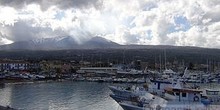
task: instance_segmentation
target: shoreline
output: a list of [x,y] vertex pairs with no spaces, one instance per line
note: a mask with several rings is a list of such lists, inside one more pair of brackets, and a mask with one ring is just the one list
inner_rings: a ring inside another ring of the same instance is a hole
[[[95,81],[87,80],[69,79],[53,79],[37,80],[14,80],[2,79],[4,80],[0,80],[0,88],[4,88],[5,85],[21,84],[31,84],[44,83],[48,83],[63,82],[69,82],[67,81],[72,82],[91,82],[106,83],[121,84],[141,84],[150,83],[148,82],[130,82],[116,81],[118,82],[112,81],[97,81],[99,80]],[[218,83],[186,83],[189,84],[197,84],[201,85],[199,84],[210,86],[210,84],[220,84]]]
[[5,85],[19,84],[27,84],[40,83],[44,83],[57,82],[69,81],[71,80],[60,79],[62,80],[8,80],[0,81],[0,84]]

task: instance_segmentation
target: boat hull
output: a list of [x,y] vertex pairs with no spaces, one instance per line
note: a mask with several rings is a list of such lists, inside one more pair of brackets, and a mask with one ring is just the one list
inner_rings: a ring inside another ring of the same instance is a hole
[[120,106],[125,110],[147,110],[147,109],[143,107],[139,107],[131,104],[123,103],[119,103]]
[[122,90],[118,88],[113,86],[109,86],[109,88],[113,93],[114,94],[118,96],[128,98],[137,96],[138,95],[134,93],[134,92],[126,90]]
[[117,102],[118,102],[126,100],[130,100],[130,98],[126,97],[124,97],[118,96],[114,94],[110,94],[110,97],[116,101]]

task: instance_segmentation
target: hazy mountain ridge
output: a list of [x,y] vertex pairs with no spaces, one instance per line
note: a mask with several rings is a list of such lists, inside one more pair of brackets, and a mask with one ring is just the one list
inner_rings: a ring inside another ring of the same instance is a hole
[[[57,36],[59,37],[49,38],[44,38],[27,41],[23,41],[15,42],[11,44],[3,45],[0,46],[0,50],[62,50],[81,49],[163,49],[172,49],[177,50],[179,49],[184,51],[185,50],[189,50],[189,49],[193,52],[197,52],[206,48],[197,47],[189,46],[181,46],[163,45],[121,45],[112,41],[106,39],[102,37],[94,37],[82,43],[78,43],[73,37],[69,36]],[[218,50],[220,49],[215,49]]]
[[62,37],[48,38],[44,38],[27,41],[23,41],[15,42],[11,44],[5,45],[0,46],[0,50],[55,50],[72,49],[86,49],[103,48],[115,48],[120,45],[116,43],[101,37],[94,37],[85,42],[81,44],[80,44],[73,38],[69,36],[60,36]]
[[122,63],[122,59],[125,58],[125,62],[130,62],[133,60],[137,60],[146,61],[150,63],[154,64],[156,58],[156,62],[159,63],[159,59],[160,55],[163,63],[164,59],[164,55],[166,50],[166,55],[168,63],[169,62],[174,62],[172,61],[177,60],[180,62],[185,62],[186,65],[191,62],[196,63],[194,64],[201,63],[206,64],[208,60],[217,63],[215,62],[220,62],[220,49],[199,48],[195,47],[185,47],[171,46],[167,46],[166,49],[160,47],[164,47],[162,46],[152,46],[153,48],[143,49],[145,48],[139,49],[126,49],[122,46],[121,48],[117,48],[93,49],[81,49],[59,50],[7,50],[1,50],[0,54],[0,58],[3,59],[12,59],[19,60],[23,59],[34,60],[61,60],[72,61],[70,60],[78,61],[82,60],[82,55],[84,61],[90,61],[92,58],[94,62],[95,60],[100,61],[100,56],[102,61],[106,61]]
[[84,47],[87,48],[116,48],[120,46],[120,44],[118,44],[112,41],[105,39],[101,37],[95,37],[91,39],[83,44]]
[[69,36],[64,36],[66,37],[48,38],[41,39],[30,41],[26,41],[16,42],[12,44],[0,46],[0,58],[17,59],[21,59],[40,60],[45,59],[52,60],[56,59],[65,60],[74,60],[78,61],[78,60],[82,59],[82,54],[85,61],[90,61],[92,57],[97,60],[98,58],[100,61],[100,56],[102,56],[101,60],[106,61],[110,60],[114,62],[122,61],[124,54],[125,56],[125,62],[130,62],[136,59],[153,63],[155,62],[155,59],[159,60],[159,56],[163,56],[166,51],[167,60],[172,61],[176,59],[180,61],[183,61],[187,63],[191,62],[198,63],[206,63],[207,59],[212,60],[216,62],[220,62],[220,49],[204,48],[199,47],[183,46],[161,45],[121,45],[106,39],[99,37],[94,37],[85,42],[80,44],[73,38]]

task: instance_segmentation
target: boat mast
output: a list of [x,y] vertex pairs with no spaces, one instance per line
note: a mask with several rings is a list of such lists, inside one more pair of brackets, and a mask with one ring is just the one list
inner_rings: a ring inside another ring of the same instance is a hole
[[165,63],[165,71],[167,69],[166,64],[166,48],[164,51]]
[[90,66],[92,67],[94,63],[93,62],[93,56],[94,58],[93,53],[91,57],[91,62]]
[[101,65],[102,61],[101,63],[101,58],[102,56],[100,52],[100,60],[99,58],[100,62],[100,66],[99,64],[100,68],[102,64]]
[[123,64],[125,64],[125,48],[123,51]]
[[207,68],[207,74],[209,70],[209,62],[207,58],[207,65],[206,70]]
[[81,59],[81,67],[84,66],[84,61],[83,63],[84,58],[84,54],[82,52]]
[[182,66],[185,67],[185,63],[183,59],[182,60]]
[[154,67],[156,71],[156,55],[154,61],[155,59],[155,62]]
[[161,62],[161,54],[159,55],[160,65],[160,74],[161,72],[161,67],[162,69]]

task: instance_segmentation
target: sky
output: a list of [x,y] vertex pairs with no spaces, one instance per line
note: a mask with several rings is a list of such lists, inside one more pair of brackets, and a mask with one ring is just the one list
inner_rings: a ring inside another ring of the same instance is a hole
[[8,44],[19,41],[31,40],[45,38],[50,38],[60,36],[72,36],[79,44],[95,36],[100,36],[109,40],[122,44],[160,45],[191,46],[214,48],[220,48],[220,0],[0,0],[0,45]]

